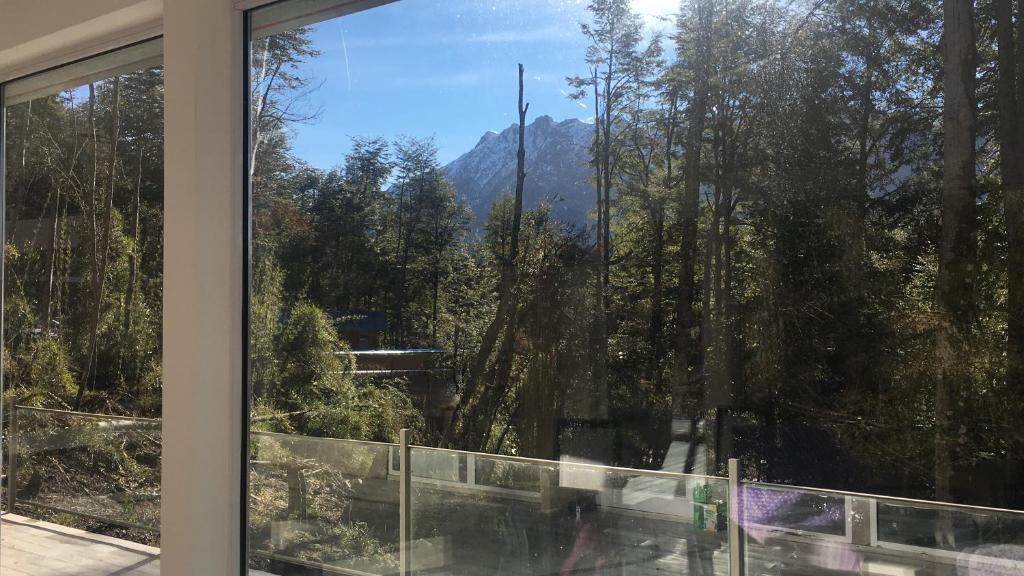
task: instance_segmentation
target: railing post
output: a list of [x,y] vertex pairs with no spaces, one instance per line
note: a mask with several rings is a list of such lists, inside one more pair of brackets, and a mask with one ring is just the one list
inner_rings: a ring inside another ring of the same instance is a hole
[[852,543],[856,546],[861,546],[868,547],[872,545],[871,528],[874,522],[873,513],[873,507],[870,500],[862,497],[847,498],[850,509],[846,511],[850,526],[850,531],[849,535]]
[[742,468],[738,459],[733,458],[728,461],[729,500],[728,504],[729,510],[728,536],[729,554],[729,576],[743,576],[745,572],[744,536],[741,524],[743,516],[742,499],[740,488]]
[[18,418],[17,405],[12,398],[10,410],[10,419],[8,433],[8,452],[7,489],[7,511],[12,514],[15,513],[17,482],[17,456]]
[[400,429],[399,456],[400,487],[399,504],[400,519],[399,528],[399,576],[407,576],[411,575],[411,475],[409,437],[409,429]]

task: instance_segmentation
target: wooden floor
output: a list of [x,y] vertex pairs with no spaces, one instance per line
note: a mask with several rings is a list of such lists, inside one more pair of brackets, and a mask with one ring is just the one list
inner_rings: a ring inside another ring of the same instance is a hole
[[0,576],[159,576],[159,549],[151,547],[11,514],[4,514],[0,521]]
[[[0,576],[160,576],[160,549],[25,517],[5,513],[0,518]],[[249,576],[273,576],[264,572],[250,570]]]

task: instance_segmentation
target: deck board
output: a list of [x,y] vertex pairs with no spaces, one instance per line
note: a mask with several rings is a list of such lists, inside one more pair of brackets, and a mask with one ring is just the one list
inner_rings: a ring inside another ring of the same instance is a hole
[[0,534],[0,576],[61,576],[65,575],[88,576],[159,576],[159,549],[152,547],[12,514],[4,514],[1,519]]
[[[3,514],[0,518],[0,576],[158,576],[160,572],[160,550],[157,548],[39,520],[11,514]],[[250,576],[272,576],[263,572],[250,571]]]

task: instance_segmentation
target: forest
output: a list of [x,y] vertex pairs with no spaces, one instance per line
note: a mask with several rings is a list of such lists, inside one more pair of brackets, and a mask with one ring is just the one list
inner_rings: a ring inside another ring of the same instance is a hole
[[[727,457],[741,458],[760,480],[1014,508],[1024,507],[1021,417],[1024,410],[1024,3],[1019,0],[687,0],[666,32],[650,30],[628,0],[592,0],[579,30],[588,43],[576,70],[566,70],[565,89],[594,113],[590,158],[594,205],[587,225],[556,220],[549,206],[525,207],[521,198],[531,182],[521,133],[530,116],[530,61],[519,63],[520,93],[507,95],[521,131],[515,179],[472,235],[472,213],[444,173],[437,142],[428,137],[354,137],[336,169],[324,170],[305,162],[291,150],[292,125],[318,121],[300,102],[318,85],[308,65],[321,56],[305,27],[255,39],[252,48],[250,384],[254,430],[394,442],[401,427],[414,429],[417,444],[552,459],[568,454],[626,467],[661,470],[673,441],[689,442],[681,472],[723,474]],[[6,105],[5,400],[55,409],[159,417],[162,250],[162,69],[120,74],[70,91]],[[383,314],[382,350],[440,350],[457,401],[442,424],[427,416],[400,377],[365,383],[344,329],[349,315]]]
[[[421,426],[423,443],[468,450],[552,458],[569,453],[627,467],[661,469],[672,440],[693,438],[682,472],[695,470],[698,444],[709,452],[703,472],[723,474],[726,457],[741,457],[762,480],[1011,507],[1021,505],[1020,407],[1024,284],[1019,159],[1022,6],[1015,2],[845,0],[840,2],[684,1],[670,33],[652,32],[626,0],[593,0],[580,30],[589,45],[565,80],[572,96],[595,111],[590,148],[594,205],[588,226],[555,220],[546,206],[524,208],[521,191],[532,183],[524,166],[486,216],[481,237],[470,235],[465,202],[446,180],[435,141],[357,137],[337,170],[315,169],[290,154],[288,126],[298,118],[293,104],[315,80],[304,74],[304,64],[319,56],[302,29],[262,40],[254,64],[254,313],[265,330],[253,329],[258,410],[291,412],[310,403],[272,390],[294,363],[271,342],[289,342],[295,318],[282,311],[312,306],[322,311],[315,332],[323,334],[338,311],[377,310],[387,314],[384,347],[444,349],[460,399],[444,432],[425,428],[397,397],[356,401],[394,416],[391,425]],[[306,432],[333,408],[316,408],[279,425]],[[519,101],[520,127],[528,121],[530,95],[528,80]],[[613,447],[595,446],[596,437],[612,438]],[[395,439],[392,427],[375,439]]]

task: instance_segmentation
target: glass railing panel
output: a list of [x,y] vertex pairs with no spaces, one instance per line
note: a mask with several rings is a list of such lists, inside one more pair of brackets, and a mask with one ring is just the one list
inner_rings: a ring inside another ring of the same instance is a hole
[[900,553],[923,554],[948,561],[954,560],[961,574],[1024,574],[1024,512],[955,506],[940,506],[924,503],[876,498],[873,503],[875,521],[874,544],[879,548]]
[[415,573],[458,575],[501,574],[533,575],[550,574],[728,574],[728,485],[725,479],[607,467],[583,463],[524,459],[473,453],[464,455],[472,461],[473,475],[458,483],[429,479],[422,469],[433,470],[457,452],[418,447],[410,449],[412,485],[410,560]]
[[752,483],[743,485],[740,492],[740,524],[745,535],[744,555],[747,575],[808,574],[891,574],[900,575],[943,574],[1001,576],[1024,574],[1024,513],[777,485]]
[[393,447],[388,444],[255,431],[251,436],[250,492],[250,551],[259,566],[272,574],[341,573],[389,574],[397,572],[398,559],[399,507],[398,476],[391,472],[388,461]]
[[535,463],[490,457],[484,457],[478,458],[473,456],[473,466],[475,483],[480,486],[530,493],[539,493],[542,479],[542,468]]
[[161,429],[159,420],[58,411],[18,406],[12,417],[13,458],[8,459],[9,487],[13,486],[18,506],[43,511],[50,517],[72,515],[102,523],[149,531],[159,530]]
[[814,534],[824,538],[847,539],[850,528],[850,499],[843,495],[805,490],[794,490],[788,487],[765,484],[746,484],[744,488],[744,526],[748,533],[755,534],[762,532],[783,532],[793,534]]
[[[411,460],[410,465],[413,476],[420,479],[457,484],[466,482],[470,477],[468,466],[472,457],[469,453],[456,451],[435,451],[417,450],[410,453]],[[393,446],[391,450],[391,473],[397,475],[401,473],[400,466],[400,453],[397,446]]]
[[[752,576],[871,574],[1001,576],[1024,574],[1024,512],[760,483],[740,483],[738,506],[730,506],[728,479],[611,467],[584,462],[542,460],[420,447],[409,448],[409,470],[403,472],[398,445],[254,431],[251,438],[251,500],[259,505],[251,523],[250,540],[253,557],[270,574],[399,574],[400,482],[404,472],[410,477],[411,573],[454,576],[484,574],[729,574],[729,524],[735,516],[742,535],[745,574]],[[153,532],[159,530],[159,420],[18,407],[13,416],[11,481],[19,507]]]

